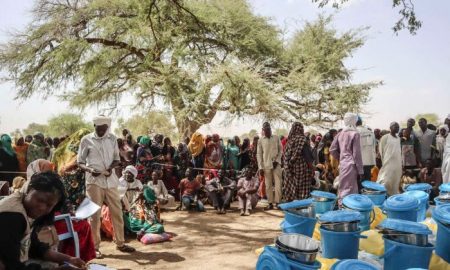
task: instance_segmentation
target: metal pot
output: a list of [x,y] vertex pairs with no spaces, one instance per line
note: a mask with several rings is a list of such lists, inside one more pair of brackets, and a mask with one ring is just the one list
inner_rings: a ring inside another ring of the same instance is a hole
[[399,233],[397,234],[385,234],[384,237],[390,240],[406,244],[418,246],[427,246],[428,244],[428,237],[427,235],[407,233]]
[[341,232],[351,232],[358,231],[358,229],[359,221],[353,221],[351,222],[325,222],[321,223],[321,227],[324,229],[332,231]]
[[319,202],[323,202],[334,201],[334,199],[331,199],[323,197],[316,196],[312,195],[312,196],[314,200],[314,201]]
[[309,237],[298,234],[282,234],[275,239],[275,244],[279,251],[285,254],[289,258],[296,261],[303,263],[310,264],[314,263],[319,249],[319,243],[315,240]]
[[314,218],[316,214],[315,212],[315,208],[313,204],[310,205],[310,206],[302,208],[295,208],[287,209],[286,211],[294,214],[306,217]]
[[362,189],[361,192],[361,194],[366,195],[379,195],[387,193],[385,191],[381,191],[369,189]]

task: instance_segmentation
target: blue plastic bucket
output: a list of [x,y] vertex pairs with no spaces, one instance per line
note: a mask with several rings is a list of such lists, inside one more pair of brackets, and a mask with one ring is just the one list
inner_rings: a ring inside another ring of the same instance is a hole
[[409,195],[414,197],[419,200],[420,203],[418,212],[417,213],[417,222],[421,222],[425,220],[426,218],[426,214],[427,210],[429,207],[429,195],[427,192],[418,190],[411,190],[413,191],[408,191],[403,194],[408,195]]
[[335,204],[336,206],[337,197],[335,194],[327,192],[319,191],[315,191],[311,192],[311,196],[313,197],[313,202],[315,209],[316,214],[322,214],[326,212],[334,210]]
[[361,261],[353,259],[348,259],[350,260],[341,260],[337,262],[332,266],[331,270],[356,270],[354,269],[361,270],[378,270],[378,268],[366,262]]
[[387,214],[388,218],[395,219],[399,219],[413,221],[417,221],[418,212],[420,207],[420,201],[414,197],[403,194],[397,194],[399,195],[394,195],[390,197],[384,202],[383,206],[384,210]]
[[332,200],[328,201],[314,201],[313,203],[314,205],[316,210],[316,214],[322,214],[326,212],[331,211],[334,209],[336,202],[336,200]]
[[319,261],[315,261],[314,264],[303,264],[290,259],[286,257],[286,255],[280,252],[274,247],[266,246],[264,249],[263,253],[259,256],[256,267],[257,270],[276,270],[280,269],[293,270],[317,270],[321,268],[321,264]]
[[384,202],[386,199],[386,193],[380,194],[365,194],[364,192],[364,195],[368,197],[374,204],[374,205],[378,206],[382,206]]
[[437,206],[446,204],[450,204],[450,202],[445,202],[441,200],[440,201],[440,197],[436,197],[435,196],[434,201],[436,205]]
[[425,247],[421,246],[410,245],[397,242],[384,238],[385,252],[382,258],[384,258],[384,270],[405,270],[411,268],[423,268],[428,269],[429,264],[434,247],[430,244],[431,245]]
[[280,225],[281,228],[284,233],[296,233],[311,237],[312,237],[317,220],[315,218],[311,218],[300,216],[290,213],[285,212],[285,219]]
[[438,224],[438,229],[437,231],[435,247],[436,247],[436,254],[446,261],[448,263],[450,263],[450,228],[438,221],[435,222]]
[[361,191],[362,194],[367,196],[376,206],[382,206],[387,197],[386,188],[382,185],[374,182],[368,181],[363,181],[361,185],[365,188]]
[[337,232],[324,229],[320,228],[321,238],[321,243],[322,257],[332,259],[357,259],[358,257],[359,244],[360,238],[367,238],[367,236],[360,235],[361,231],[351,232]]
[[359,228],[363,231],[370,230],[370,225],[373,221],[375,217],[375,212],[374,214],[373,208],[374,204],[367,196],[358,194],[351,194],[345,197],[344,197],[342,202],[343,208],[354,210],[360,212],[362,216],[362,218],[359,224]]

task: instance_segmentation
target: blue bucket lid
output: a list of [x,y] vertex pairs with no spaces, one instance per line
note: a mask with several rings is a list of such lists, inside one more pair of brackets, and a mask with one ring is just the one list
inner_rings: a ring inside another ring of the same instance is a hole
[[420,190],[409,190],[411,191],[407,191],[403,194],[412,196],[421,201],[428,201],[429,197],[429,194],[424,191]]
[[436,220],[442,223],[449,224],[450,224],[450,204],[444,204],[436,207],[432,212],[432,217]]
[[374,205],[372,201],[367,196],[358,194],[351,194],[345,197],[344,196],[342,203],[348,208],[349,208],[360,211],[368,211],[372,210]]
[[383,185],[370,181],[364,181],[363,180],[362,185],[364,188],[379,191],[386,191],[386,189]]
[[347,222],[358,221],[362,220],[363,217],[360,212],[352,210],[338,210],[334,211],[329,211],[323,214],[319,217],[319,221],[324,222]]
[[379,227],[387,229],[394,230],[402,232],[411,233],[415,234],[428,235],[432,234],[432,231],[424,224],[416,222],[404,220],[396,219],[392,219],[388,218],[383,221],[379,226]]
[[302,208],[310,206],[313,202],[313,199],[309,198],[311,199],[297,200],[295,200],[291,202],[287,203],[279,204],[281,205],[277,206],[283,210],[286,210],[294,208]]
[[439,190],[443,192],[450,192],[450,183],[444,183],[446,184],[442,184],[439,186]]
[[321,197],[334,200],[335,199],[338,197],[334,194],[329,192],[320,191],[316,190],[314,191],[312,191],[311,194],[312,196]]
[[377,268],[369,263],[354,259],[350,259],[346,260],[342,260],[337,262],[333,267],[334,270],[350,270],[354,269],[361,270],[377,270]]
[[383,205],[384,209],[388,210],[399,211],[407,211],[417,209],[420,204],[419,200],[414,197],[403,194],[398,194],[390,197],[385,201]]
[[430,184],[426,183],[419,183],[415,184],[412,184],[408,186],[407,186],[406,190],[409,191],[415,190],[428,191],[432,189],[432,186]]

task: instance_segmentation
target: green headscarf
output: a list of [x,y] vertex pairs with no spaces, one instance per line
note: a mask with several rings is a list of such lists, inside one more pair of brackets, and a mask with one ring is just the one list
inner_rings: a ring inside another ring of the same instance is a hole
[[13,148],[12,147],[12,141],[10,136],[6,134],[3,134],[0,138],[2,148],[4,149],[7,154],[11,156],[15,156],[16,154]]
[[155,193],[153,189],[147,186],[144,186],[143,193],[145,199],[147,203],[148,203],[152,204],[156,202],[156,197]]
[[146,146],[150,146],[150,144],[151,140],[149,136],[142,136],[139,141],[139,144]]

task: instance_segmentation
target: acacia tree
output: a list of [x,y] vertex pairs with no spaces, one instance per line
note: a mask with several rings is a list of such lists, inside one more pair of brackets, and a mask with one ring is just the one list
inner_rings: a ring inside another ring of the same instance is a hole
[[[15,83],[17,90],[17,98],[28,98],[34,94],[57,95],[79,108],[108,103],[114,110],[122,96],[132,94],[137,100],[136,107],[150,110],[157,104],[165,104],[173,114],[180,136],[189,135],[202,125],[210,122],[219,111],[228,112],[230,117],[259,114],[268,119],[283,119],[286,115],[296,117],[305,99],[309,101],[311,89],[325,87],[322,79],[312,80],[306,88],[304,82],[312,78],[322,78],[328,75],[314,74],[323,70],[312,68],[302,71],[301,60],[292,60],[288,57],[308,53],[292,49],[300,42],[295,40],[286,50],[280,31],[265,18],[252,13],[249,4],[244,0],[214,0],[204,1],[160,0],[36,0],[33,22],[21,33],[15,35],[0,49],[0,67],[7,72],[7,78]],[[324,121],[328,119],[321,116],[324,102],[335,109],[331,110],[324,105],[324,113],[335,117],[334,122],[341,114],[338,109],[347,109],[335,95],[324,95],[322,103],[308,103],[307,109],[314,105],[314,113],[319,114],[313,121]],[[352,101],[356,107],[366,100],[366,91],[359,96],[355,90]],[[336,47],[324,48],[321,57],[332,55],[342,48]],[[343,79],[339,77],[340,83],[332,84],[337,90],[351,85],[342,83]],[[329,45],[321,40],[313,39],[317,44]],[[301,56],[313,62],[317,58]],[[293,100],[301,102],[296,105]]]
[[145,114],[137,114],[132,116],[127,119],[119,118],[118,121],[118,128],[116,128],[115,133],[121,135],[123,129],[127,129],[135,136],[143,135],[147,135],[162,134],[170,138],[175,142],[178,140],[177,136],[176,127],[172,124],[170,114],[166,112],[155,111],[151,111]]

